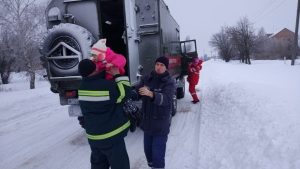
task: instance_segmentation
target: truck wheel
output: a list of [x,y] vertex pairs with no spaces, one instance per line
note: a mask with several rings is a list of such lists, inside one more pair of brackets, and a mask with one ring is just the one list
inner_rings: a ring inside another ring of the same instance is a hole
[[79,123],[81,126],[81,127],[85,129],[84,117],[82,116],[78,116],[78,118],[77,118],[79,122]]
[[177,100],[176,95],[173,95],[172,108],[172,116],[176,116],[175,115],[177,111]]
[[178,87],[177,90],[177,99],[179,99],[184,98],[185,94],[185,82],[184,77],[181,77],[180,81],[181,81],[182,84],[183,82],[183,86],[182,87]]
[[[81,53],[81,58],[61,59],[47,61],[49,62],[49,68],[53,76],[70,76],[78,74],[78,64],[81,59],[90,58],[90,49],[94,42],[95,41],[91,33],[84,28],[80,26],[74,24],[66,23],[68,24],[63,23],[58,25],[53,26],[53,28],[48,30],[46,34],[45,34],[39,47],[39,50],[41,55],[41,61],[44,62],[42,66],[46,66],[47,63],[46,56],[55,46],[61,42],[65,43]],[[51,53],[53,54],[47,57],[52,57],[67,56],[76,55],[74,52],[68,49],[64,50],[62,46],[61,46]]]

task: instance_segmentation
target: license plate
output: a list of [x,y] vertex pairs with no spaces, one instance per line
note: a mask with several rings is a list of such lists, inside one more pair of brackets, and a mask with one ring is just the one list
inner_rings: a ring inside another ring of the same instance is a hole
[[71,98],[73,99],[68,99],[68,104],[71,105],[79,104],[78,99],[79,98]]
[[70,117],[74,117],[83,116],[79,105],[69,105],[68,109],[69,115]]

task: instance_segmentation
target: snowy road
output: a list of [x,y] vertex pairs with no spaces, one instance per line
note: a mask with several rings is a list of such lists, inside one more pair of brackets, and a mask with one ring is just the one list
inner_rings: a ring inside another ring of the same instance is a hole
[[[67,110],[67,106],[59,106],[58,95],[52,93],[46,88],[36,89],[41,91],[39,95],[29,94],[27,92],[17,91],[22,97],[16,97],[5,100],[5,95],[8,96],[14,92],[4,93],[1,97],[5,103],[1,104],[0,110],[1,114],[0,133],[1,146],[0,157],[1,161],[0,168],[11,169],[21,169],[44,168],[59,169],[90,168],[89,160],[90,150],[84,131],[80,126],[76,118],[68,116]],[[187,95],[184,99],[178,100],[178,110],[172,121],[171,132],[169,136],[168,145],[166,156],[166,166],[186,167],[178,158],[185,153],[182,160],[189,161],[190,168],[197,168],[199,140],[200,113],[191,112],[190,96]],[[130,158],[131,166],[132,169],[138,169],[149,168],[146,164],[142,143],[143,133],[140,129],[133,133],[129,133],[125,140]],[[201,106],[199,105],[192,105],[199,112]],[[186,102],[190,105],[185,106]]]
[[[191,97],[188,91],[188,86],[186,82],[186,93],[183,99],[178,100],[177,114],[173,118],[167,145],[166,160],[166,169],[284,169],[300,169],[300,163],[300,123],[299,104],[300,66],[285,66],[282,61],[253,61],[251,66],[235,62],[228,63],[218,60],[211,60],[204,63],[201,73],[200,84],[196,87],[201,103],[195,105],[191,104]],[[58,95],[50,92],[48,82],[39,82],[36,89],[32,90],[24,89],[24,82],[17,78],[12,84],[0,86],[0,103],[0,169],[90,169],[90,150],[84,131],[80,126],[76,118],[68,116],[67,106],[60,106]],[[143,132],[138,128],[134,133],[129,133],[125,139],[132,169],[149,169],[143,151]]]

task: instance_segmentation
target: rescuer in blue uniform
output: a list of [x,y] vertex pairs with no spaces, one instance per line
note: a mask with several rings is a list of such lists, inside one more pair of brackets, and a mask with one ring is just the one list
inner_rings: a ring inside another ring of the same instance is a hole
[[142,109],[141,109],[144,114],[143,122],[141,128],[144,132],[144,150],[145,154],[149,167],[152,167],[152,169],[165,169],[165,159],[166,145],[168,137],[170,131],[169,127],[171,115],[173,96],[175,93],[175,87],[174,82],[168,71],[169,62],[168,58],[162,56],[157,58],[155,62],[155,70],[143,76],[139,84],[132,93],[132,100],[141,99],[142,101]]

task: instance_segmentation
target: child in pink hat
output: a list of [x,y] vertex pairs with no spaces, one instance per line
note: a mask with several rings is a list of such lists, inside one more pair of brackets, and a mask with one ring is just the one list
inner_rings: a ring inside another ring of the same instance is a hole
[[[101,39],[95,44],[94,44],[91,50],[91,56],[92,54],[91,60],[93,60],[96,64],[98,72],[99,71],[105,70],[108,71],[110,70],[110,67],[118,67],[120,71],[120,74],[124,74],[125,72],[124,67],[126,63],[126,60],[124,56],[120,54],[114,53],[114,51],[110,49],[110,48],[106,46],[106,39]],[[113,76],[107,73],[106,73],[106,79],[109,80],[113,80]]]

